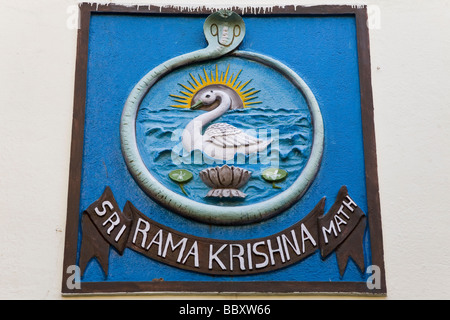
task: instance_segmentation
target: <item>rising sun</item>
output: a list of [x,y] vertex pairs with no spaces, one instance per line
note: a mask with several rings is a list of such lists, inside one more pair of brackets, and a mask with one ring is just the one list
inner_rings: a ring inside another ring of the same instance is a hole
[[261,104],[261,101],[255,101],[257,98],[256,94],[260,91],[253,88],[246,88],[251,81],[251,79],[243,83],[237,79],[242,71],[242,68],[235,76],[233,72],[230,76],[230,66],[229,64],[225,72],[218,70],[218,66],[216,64],[215,71],[211,70],[209,75],[205,68],[203,69],[204,73],[204,77],[199,74],[197,79],[190,72],[191,82],[189,79],[186,84],[178,83],[183,89],[180,90],[178,95],[171,94],[170,95],[177,104],[171,105],[172,107],[183,108],[189,108],[195,103],[198,93],[204,89],[211,86],[218,86],[223,88],[227,88],[234,97],[234,107],[231,108],[246,108],[256,104]]

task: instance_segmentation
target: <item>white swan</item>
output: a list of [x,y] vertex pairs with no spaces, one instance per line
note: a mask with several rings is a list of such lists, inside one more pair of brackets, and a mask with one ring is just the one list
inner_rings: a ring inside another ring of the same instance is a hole
[[203,128],[212,121],[220,117],[230,109],[231,105],[231,99],[227,93],[219,89],[212,89],[203,93],[195,104],[191,106],[191,109],[197,109],[203,106],[209,106],[218,100],[220,102],[218,107],[193,119],[185,128],[182,135],[182,143],[183,147],[187,152],[191,152],[192,150],[199,149],[212,158],[220,160],[229,160],[233,159],[236,153],[249,154],[265,150],[273,140],[266,140],[258,139],[249,135],[229,124],[225,123],[217,123],[209,126],[202,136]]

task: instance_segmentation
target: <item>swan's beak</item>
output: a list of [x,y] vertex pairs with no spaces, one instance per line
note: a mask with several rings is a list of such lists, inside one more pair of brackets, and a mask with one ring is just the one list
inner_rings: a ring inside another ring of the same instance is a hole
[[199,99],[195,104],[190,107],[190,109],[194,110],[199,108],[203,106],[205,104]]

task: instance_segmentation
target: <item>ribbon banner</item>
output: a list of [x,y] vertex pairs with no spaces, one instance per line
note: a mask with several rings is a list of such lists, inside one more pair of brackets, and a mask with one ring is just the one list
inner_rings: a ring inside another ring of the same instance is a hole
[[363,273],[364,267],[363,239],[366,227],[366,216],[348,194],[347,188],[342,186],[330,210],[324,215],[325,198],[322,198],[312,211],[304,218],[290,227],[278,233],[262,238],[246,240],[221,240],[199,237],[180,232],[155,222],[142,213],[128,201],[121,212],[110,188],[106,187],[101,197],[87,208],[82,216],[82,238],[79,261],[82,275],[90,260],[96,256],[106,276],[108,273],[108,261],[110,246],[114,247],[121,256],[126,248],[136,251],[147,257],[174,267],[211,275],[250,275],[284,268],[301,261],[319,250],[323,260],[335,251],[341,276],[344,274],[349,256],[353,259]]

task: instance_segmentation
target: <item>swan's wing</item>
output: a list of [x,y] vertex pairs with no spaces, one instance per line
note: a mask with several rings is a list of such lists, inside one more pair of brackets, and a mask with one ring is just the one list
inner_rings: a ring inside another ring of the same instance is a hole
[[226,148],[233,148],[243,146],[248,146],[260,144],[264,141],[248,135],[241,130],[229,124],[225,123],[217,123],[208,127],[204,135],[206,136],[206,141],[210,141],[215,144],[221,147]]

